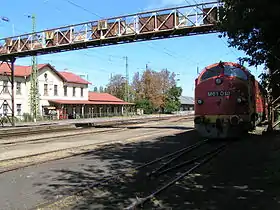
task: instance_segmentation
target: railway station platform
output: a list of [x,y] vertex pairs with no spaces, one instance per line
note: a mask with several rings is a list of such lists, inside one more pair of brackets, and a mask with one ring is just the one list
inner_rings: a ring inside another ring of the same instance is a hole
[[184,113],[170,114],[164,114],[142,115],[140,116],[136,115],[132,116],[110,117],[97,118],[77,119],[57,120],[53,121],[49,121],[27,122],[19,122],[13,127],[9,124],[7,124],[2,127],[0,127],[0,132],[15,130],[19,130],[31,128],[46,127],[53,127],[74,126],[95,126],[109,124],[116,123],[120,123],[126,121],[137,120],[158,119],[163,119],[171,117],[189,116],[193,116],[193,112],[182,112]]

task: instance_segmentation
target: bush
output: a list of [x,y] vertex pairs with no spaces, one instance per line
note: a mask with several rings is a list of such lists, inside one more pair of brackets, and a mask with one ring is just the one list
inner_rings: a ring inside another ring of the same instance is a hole
[[26,122],[31,122],[33,119],[31,115],[32,114],[27,113],[23,113],[23,121]]

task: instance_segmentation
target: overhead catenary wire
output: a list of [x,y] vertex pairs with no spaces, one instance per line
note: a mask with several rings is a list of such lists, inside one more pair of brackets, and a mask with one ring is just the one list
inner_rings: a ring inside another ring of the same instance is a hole
[[[169,57],[173,57],[171,58],[186,62],[186,60],[190,61],[192,63],[197,66],[198,61],[194,61],[188,57],[180,55],[178,57],[178,54],[171,50],[164,47],[163,48],[165,50],[160,50],[153,47],[148,44],[151,44],[156,45],[155,43],[151,42],[149,43],[144,43],[144,45],[159,52],[169,56]],[[98,17],[102,19],[104,19],[105,18],[96,13],[91,11],[77,3],[74,2],[70,0],[65,0],[63,1],[67,2],[72,5],[88,13]],[[123,56],[119,56],[120,60]],[[182,73],[180,74],[184,74],[186,73]],[[163,47],[162,46],[160,46],[161,48]],[[177,56],[175,55],[177,54]],[[89,56],[88,54],[87,56]]]
[[[96,13],[91,11],[88,9],[73,1],[69,0],[65,0],[63,1],[67,2],[72,5],[86,12],[90,13],[90,14],[98,17],[103,18],[103,17]],[[165,47],[164,50],[155,49],[159,52],[162,53],[163,53],[175,59],[177,59],[181,60],[181,56],[175,55],[177,54],[173,52],[169,49],[168,51]],[[182,58],[184,61],[188,60],[192,60],[189,58]],[[197,61],[189,61],[196,65],[197,63]],[[144,43],[150,48],[152,48],[148,43]],[[151,42],[150,44],[154,44],[155,46],[155,44]]]
[[100,18],[104,18],[103,17],[94,12],[93,12],[78,4],[70,0],[63,0],[74,6],[78,8],[82,9],[82,10],[87,12]]
[[[63,0],[77,7],[78,8],[82,9],[82,10],[87,12],[98,17],[102,19],[103,19],[105,18],[96,13],[89,10],[82,6],[78,4],[73,2],[74,1],[68,0]],[[165,54],[170,56],[171,57],[176,58],[175,54],[174,56],[175,53],[170,50],[167,50],[172,53],[173,54],[167,53],[169,52],[159,51]],[[153,48],[147,44],[149,43],[145,43],[145,45],[151,48]],[[194,63],[196,62],[192,61],[190,61]],[[153,44],[155,45],[155,43],[150,43]],[[189,58],[186,59],[190,60]],[[166,50],[168,49],[164,48]]]

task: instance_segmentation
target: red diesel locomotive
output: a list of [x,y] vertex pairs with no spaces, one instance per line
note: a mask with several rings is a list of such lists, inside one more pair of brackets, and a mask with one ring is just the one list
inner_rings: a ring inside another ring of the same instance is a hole
[[257,124],[265,120],[266,114],[266,106],[263,89],[253,75],[244,67],[236,63],[228,62],[221,62],[206,67],[199,75],[195,82],[195,128],[201,136],[209,138],[219,138],[238,137],[243,133],[254,129]]

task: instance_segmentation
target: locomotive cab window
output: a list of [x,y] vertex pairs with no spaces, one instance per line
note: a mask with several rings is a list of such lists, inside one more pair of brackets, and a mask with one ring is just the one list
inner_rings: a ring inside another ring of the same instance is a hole
[[237,67],[231,66],[226,65],[224,68],[224,73],[227,77],[228,76],[236,77],[243,80],[247,80],[248,78],[245,72],[241,69]]
[[201,77],[200,81],[203,81],[210,78],[218,76],[222,73],[223,69],[219,66],[214,66],[216,67],[213,67],[209,69],[207,69]]

